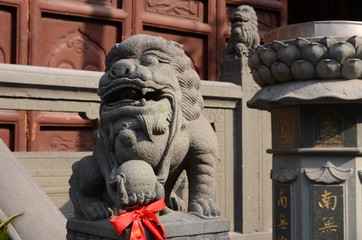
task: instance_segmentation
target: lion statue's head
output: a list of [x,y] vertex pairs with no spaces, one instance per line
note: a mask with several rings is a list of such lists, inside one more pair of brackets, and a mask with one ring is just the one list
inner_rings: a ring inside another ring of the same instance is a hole
[[[112,47],[106,58],[106,71],[100,80],[98,94],[101,99],[99,133],[106,145],[111,147],[114,169],[123,162],[132,159],[143,159],[156,169],[167,155],[168,149],[176,133],[184,128],[187,122],[198,118],[203,108],[203,100],[199,91],[200,79],[197,73],[191,67],[191,61],[184,53],[181,45],[173,41],[168,41],[163,38],[141,34],[135,35]],[[150,148],[154,151],[151,155]]]
[[229,19],[231,23],[231,36],[226,49],[224,55],[225,60],[229,60],[239,58],[243,55],[247,55],[248,49],[251,48],[256,48],[260,43],[260,38],[258,34],[258,29],[257,16],[255,10],[251,6],[245,5],[241,5],[235,9],[230,16]]

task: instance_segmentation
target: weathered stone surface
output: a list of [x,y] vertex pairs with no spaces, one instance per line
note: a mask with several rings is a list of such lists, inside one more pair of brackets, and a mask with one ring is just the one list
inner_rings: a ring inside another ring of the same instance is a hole
[[[85,111],[93,112],[92,118],[98,118],[100,100],[96,93],[99,79],[104,73],[63,69],[54,69],[45,67],[25,66],[20,65],[0,64],[0,83],[1,89],[8,89],[0,93],[0,109],[20,109],[50,111],[54,110],[72,112]],[[232,226],[234,226],[234,220],[241,210],[233,211],[240,204],[234,205],[238,201],[233,198],[241,189],[233,189],[234,181],[238,182],[233,174],[234,170],[237,165],[234,160],[239,158],[236,152],[238,140],[232,135],[237,127],[234,123],[237,105],[242,98],[241,87],[232,83],[207,81],[201,81],[200,91],[204,99],[205,108],[203,110],[203,114],[213,126],[219,142],[219,158],[216,175],[217,179],[217,186],[216,199],[222,215],[230,220]],[[14,153],[30,174],[54,202],[55,204],[67,218],[73,217],[73,206],[69,199],[69,186],[68,181],[71,174],[71,164],[85,156],[92,154],[87,152],[17,152]],[[188,185],[184,178],[177,194],[187,203],[188,195]],[[34,92],[47,90],[47,95],[41,97]],[[58,82],[63,82],[69,86],[60,86]],[[56,98],[61,95],[64,98]],[[26,76],[26,80],[21,79]]]
[[[235,234],[230,238],[241,239],[271,239],[271,233],[266,231],[270,229],[272,225],[272,219],[271,182],[269,176],[271,165],[271,156],[267,154],[264,149],[270,147],[271,143],[270,130],[270,116],[266,113],[247,108],[246,103],[260,88],[253,80],[259,79],[258,84],[263,85],[263,78],[267,75],[271,75],[271,71],[268,68],[262,75],[255,71],[252,74],[248,65],[253,66],[262,63],[271,66],[277,56],[273,50],[269,50],[261,47],[256,50],[253,49],[259,44],[259,39],[257,25],[257,16],[252,8],[244,5],[235,9],[230,18],[233,22],[231,31],[232,35],[227,47],[224,52],[224,61],[220,63],[220,81],[225,82],[231,82],[242,86],[243,92],[242,98],[238,106],[235,118],[239,126],[233,133],[237,140],[235,149],[238,155],[234,169],[236,173],[236,182],[241,192],[238,196],[238,202],[235,206],[236,211],[243,212],[235,218],[235,228],[244,234],[240,235]],[[255,51],[260,51],[260,56],[257,54],[252,54],[248,60],[248,55]],[[239,36],[243,34],[244,38]],[[238,46],[243,48],[237,49]]]
[[224,61],[231,61],[237,59],[239,59],[244,56],[248,56],[249,52],[249,48],[254,48],[260,44],[260,38],[258,34],[257,23],[257,18],[256,13],[252,7],[247,5],[241,5],[235,9],[229,18],[231,23],[231,36],[224,52]]
[[[288,82],[280,83],[274,82],[269,86],[265,86],[248,102],[248,106],[259,109],[268,110],[272,113],[273,148],[266,151],[273,154],[273,167],[271,176],[273,180],[274,190],[273,196],[274,206],[273,239],[351,239],[361,239],[361,231],[357,226],[361,225],[361,184],[358,178],[358,172],[361,167],[361,128],[359,127],[362,90],[360,71],[360,60],[357,53],[360,49],[361,37],[355,36],[350,38],[346,38],[339,34],[333,35],[339,37],[324,37],[312,35],[306,39],[300,38],[292,39],[295,33],[303,33],[302,26],[308,31],[309,23],[290,27],[280,31],[281,35],[289,33],[284,43],[279,41],[269,46],[276,51],[281,51],[283,44],[293,45],[302,52],[302,61],[307,61],[315,67],[315,76],[303,73],[303,64],[295,65],[299,60],[292,54],[287,54],[281,58],[278,53],[278,61],[283,61],[288,65],[292,60],[292,74],[296,74]],[[361,24],[351,31],[351,26],[356,24],[346,22],[344,26],[340,23],[335,26],[327,21],[324,30],[333,32],[337,29],[345,28],[341,33],[350,31],[352,35],[361,28]],[[312,74],[314,68],[308,67]],[[322,29],[315,28],[317,32]],[[278,75],[273,78],[280,79]],[[269,82],[265,81],[262,85]]]
[[175,182],[184,169],[188,175],[189,189],[188,211],[207,216],[216,216],[220,213],[214,201],[215,183],[215,171],[217,160],[217,145],[216,136],[210,124],[201,114],[203,107],[203,100],[199,91],[200,80],[197,74],[190,66],[190,59],[186,56],[178,43],[147,35],[135,35],[114,46],[107,55],[106,71],[100,80],[98,92],[101,99],[99,127],[100,137],[93,155],[84,158],[73,165],[73,174],[70,180],[70,196],[75,208],[75,216],[80,219],[95,220],[108,219],[110,215],[109,207],[116,214],[128,209],[146,205],[165,197],[168,208],[164,209],[164,213],[173,212],[169,209],[180,209],[173,205],[178,202],[170,198]]
[[322,103],[329,103],[332,101],[335,103],[344,103],[348,102],[353,103],[362,103],[362,80],[358,79],[345,80],[339,79],[329,80],[319,80],[297,81],[274,85],[264,87],[255,94],[248,102],[248,107],[260,109],[269,109],[272,107],[284,106],[288,105],[291,106],[297,104]]
[[[159,217],[160,222],[165,226],[167,233],[167,239],[175,240],[182,239],[198,240],[202,239],[225,240],[229,239],[228,233],[229,229],[229,223],[227,219],[216,217],[206,218],[201,216],[189,213],[173,212],[173,213],[165,215]],[[129,239],[130,228],[128,228],[118,237],[108,220],[91,221],[76,219],[70,219],[67,224],[68,233],[67,236],[67,240],[74,240],[83,239],[87,240],[94,239],[108,239],[112,240],[125,239]],[[145,228],[147,239],[154,239],[151,233]]]
[[0,173],[0,193],[0,212],[1,213],[0,219],[2,219],[6,213],[6,218],[14,214],[24,211],[27,212],[12,222],[12,227],[10,231],[10,237],[14,237],[14,239],[43,240],[48,240],[51,232],[51,239],[64,240],[66,235],[66,220],[63,216],[46,195],[35,183],[15,157],[0,139],[0,166],[1,164]]
[[[258,78],[256,81],[260,86],[271,85],[278,83],[288,82],[292,81],[328,79],[361,79],[361,59],[357,52],[361,47],[355,44],[361,43],[360,37],[355,36],[339,41],[330,37],[319,38],[310,40],[299,38],[282,42],[277,42],[282,45],[275,49],[272,44],[260,46],[255,51],[251,51],[251,54],[249,63],[251,70],[261,76],[261,82]],[[263,61],[257,62],[254,60],[259,58]],[[303,44],[300,43],[303,39]]]

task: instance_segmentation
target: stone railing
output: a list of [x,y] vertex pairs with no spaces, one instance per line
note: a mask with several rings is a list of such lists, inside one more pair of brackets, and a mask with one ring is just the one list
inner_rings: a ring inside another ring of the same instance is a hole
[[[96,93],[99,79],[103,73],[86,71],[59,69],[18,65],[0,64],[0,109],[78,112],[83,118],[92,119],[97,119],[100,100]],[[217,191],[216,200],[220,208],[222,215],[230,220],[231,231],[241,231],[250,221],[249,217],[243,216],[243,211],[246,212],[241,195],[250,196],[257,192],[255,188],[245,188],[243,193],[240,181],[244,181],[240,176],[242,172],[242,154],[245,149],[241,149],[241,135],[242,122],[241,117],[242,87],[233,83],[202,81],[200,92],[204,98],[205,107],[203,113],[213,126],[216,132],[219,143],[219,160],[217,172]],[[72,216],[72,208],[68,195],[68,180],[71,173],[71,164],[90,152],[15,152],[16,156],[32,176],[67,217]],[[260,199],[252,198],[248,204],[248,209],[257,209],[262,213]],[[239,238],[247,240],[238,233],[229,235],[234,239]],[[250,186],[259,185],[258,180],[250,179]],[[259,217],[254,215],[253,225],[258,221],[264,221]],[[187,183],[181,187],[181,194],[186,193]],[[248,164],[254,166],[254,162],[243,163],[244,167]],[[259,175],[253,172],[248,178]],[[255,229],[254,225],[249,227]],[[269,232],[266,236],[271,236]]]

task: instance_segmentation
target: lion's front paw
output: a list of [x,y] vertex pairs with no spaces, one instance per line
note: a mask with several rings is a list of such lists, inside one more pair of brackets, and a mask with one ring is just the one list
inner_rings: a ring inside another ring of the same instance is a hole
[[111,212],[109,211],[106,203],[98,199],[91,198],[87,198],[87,200],[83,201],[83,205],[81,208],[82,213],[87,219],[92,220],[97,220],[109,218],[111,214]]
[[215,203],[212,199],[206,199],[208,200],[203,199],[199,199],[191,202],[190,203],[188,209],[189,212],[195,212],[201,214],[205,216],[219,216],[220,214],[219,210]]

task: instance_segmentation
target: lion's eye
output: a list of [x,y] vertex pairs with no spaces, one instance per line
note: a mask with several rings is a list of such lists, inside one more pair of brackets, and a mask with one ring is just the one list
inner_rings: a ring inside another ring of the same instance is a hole
[[142,63],[140,64],[146,66],[153,65],[159,63],[159,59],[156,56],[152,55],[147,55],[142,58],[140,63]]

